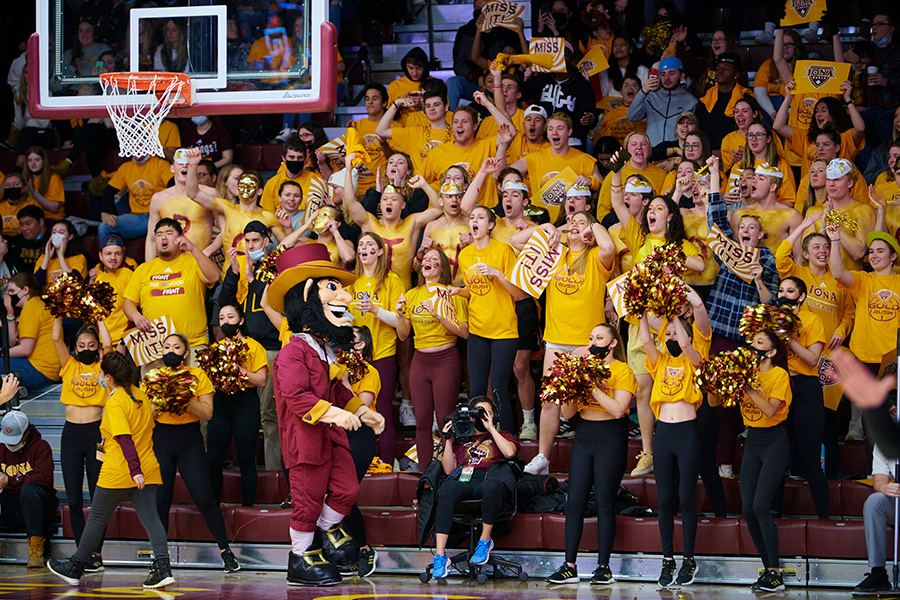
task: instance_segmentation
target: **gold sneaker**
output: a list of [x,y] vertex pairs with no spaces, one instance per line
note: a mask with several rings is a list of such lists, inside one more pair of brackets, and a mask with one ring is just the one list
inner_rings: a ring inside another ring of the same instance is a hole
[[641,451],[637,456],[638,461],[636,466],[631,473],[631,477],[635,477],[647,475],[653,472],[653,458],[652,454],[648,454]]

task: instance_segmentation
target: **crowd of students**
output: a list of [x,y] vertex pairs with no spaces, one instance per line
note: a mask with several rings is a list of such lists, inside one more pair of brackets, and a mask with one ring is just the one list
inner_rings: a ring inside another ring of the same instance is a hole
[[[498,430],[539,444],[526,473],[548,474],[555,437],[573,437],[565,563],[547,581],[574,582],[583,508],[593,487],[597,502],[599,561],[591,583],[610,584],[615,492],[626,468],[630,408],[635,408],[642,448],[632,475],[655,474],[660,495],[660,529],[664,559],[659,584],[690,584],[696,575],[694,484],[701,476],[716,516],[727,512],[720,476],[730,477],[739,421],[747,430],[740,480],[744,515],[765,569],[756,588],[782,590],[773,508],[786,472],[807,478],[819,518],[829,517],[826,478],[836,477],[841,387],[821,374],[828,355],[844,345],[875,374],[895,347],[900,317],[897,228],[900,223],[900,143],[868,129],[849,81],[838,95],[794,95],[784,30],[775,33],[774,66],[785,83],[778,111],[767,111],[737,82],[742,69],[738,56],[721,52],[714,64],[715,81],[702,97],[691,96],[677,51],[663,57],[654,75],[613,63],[606,87],[628,110],[594,120],[557,95],[520,105],[526,85],[518,71],[491,62],[489,86],[451,114],[445,84],[404,63],[406,75],[388,89],[375,83],[365,88],[366,116],[349,124],[345,156],[327,156],[319,143],[288,135],[278,171],[269,178],[234,164],[218,170],[197,148],[181,148],[171,158],[135,157],[121,166],[104,190],[98,256],[87,256],[74,223],[66,219],[62,186],[41,147],[29,148],[23,171],[7,174],[2,183],[4,298],[13,370],[30,393],[61,381],[65,415],[63,472],[81,564],[100,569],[103,520],[128,489],[160,484],[155,514],[166,528],[176,470],[180,470],[221,550],[226,571],[237,570],[218,507],[226,449],[233,437],[241,471],[242,504],[252,507],[256,492],[256,437],[263,428],[266,470],[282,468],[272,364],[291,332],[284,317],[268,303],[260,268],[277,248],[317,242],[325,245],[332,265],[355,270],[350,311],[373,378],[356,392],[386,420],[376,452],[388,469],[398,465],[397,428],[414,426],[418,466],[424,468],[440,448],[433,440],[462,395],[491,398]],[[689,294],[680,316],[668,323],[648,314],[619,317],[606,283],[645,260],[655,247],[672,244],[685,251]],[[187,364],[202,384],[183,416],[159,415],[151,436],[143,393],[131,384],[122,337],[132,327],[150,333],[166,317],[177,332],[164,340],[162,357],[139,369]],[[609,364],[612,375],[583,406],[539,405],[538,370],[545,376],[558,355],[589,353]],[[760,354],[759,388],[748,389],[738,408],[726,408],[694,387],[694,371],[708,356],[743,346]],[[40,294],[62,273],[111,284],[118,297],[107,321],[88,325],[52,317]],[[231,394],[214,388],[196,362],[196,351],[226,337],[248,343],[247,387]],[[563,250],[560,264],[539,299],[516,287],[512,272],[518,255],[538,229]],[[738,328],[745,307],[769,302],[795,310],[802,326],[789,341],[768,330],[746,340]],[[712,240],[718,231],[737,250],[757,256],[745,272],[717,251]],[[684,518],[684,559],[676,575],[672,538],[678,505]],[[80,515],[81,477],[86,470],[95,508],[86,525]],[[454,320],[435,306],[432,285],[450,286]],[[584,76],[573,67],[575,49],[566,42],[567,72],[546,80],[548,87]],[[138,509],[159,558],[163,547],[149,506]],[[882,153],[885,166],[871,187],[862,178],[868,158]],[[127,241],[147,235],[142,263],[126,253]],[[102,438],[117,462],[99,467],[94,451]],[[160,557],[150,584],[168,581],[168,564]],[[849,422],[849,438],[863,436],[856,411]],[[885,102],[897,75],[885,74]],[[562,180],[565,197],[545,193]],[[597,41],[615,55],[614,38]]]

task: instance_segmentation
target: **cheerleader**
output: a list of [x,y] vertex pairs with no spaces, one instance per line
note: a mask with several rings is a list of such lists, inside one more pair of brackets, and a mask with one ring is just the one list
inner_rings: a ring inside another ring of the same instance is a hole
[[[70,519],[76,544],[80,542],[85,524],[83,509],[83,481],[86,473],[90,497],[92,501],[102,464],[96,457],[97,445],[101,442],[100,425],[106,398],[100,383],[100,358],[112,348],[112,340],[103,321],[99,321],[96,328],[90,324],[82,326],[75,338],[74,355],[69,352],[63,337],[63,318],[58,316],[53,323],[52,338],[62,367],[60,374],[62,381],[60,400],[65,406],[65,422],[60,441],[61,446],[60,461],[70,514]],[[83,570],[91,573],[103,570],[101,537],[99,544]]]
[[[183,481],[191,497],[204,519],[220,550],[225,572],[230,573],[240,570],[240,566],[230,548],[221,509],[215,498],[209,475],[209,464],[200,427],[200,419],[209,420],[213,417],[213,395],[215,390],[207,375],[199,368],[187,365],[186,369],[195,377],[196,389],[184,413],[177,415],[167,412],[156,412],[156,423],[152,435],[155,453],[160,465],[162,483],[157,494],[157,508],[161,522],[168,532],[170,508],[172,504],[177,471],[181,473]],[[176,368],[190,362],[190,349],[188,340],[184,335],[175,333],[163,340],[163,361],[167,367]]]
[[502,430],[512,432],[514,427],[512,411],[507,392],[519,339],[515,302],[525,297],[525,293],[510,282],[508,276],[515,262],[515,253],[509,245],[491,238],[491,234],[497,218],[493,211],[483,206],[475,206],[469,216],[469,227],[474,241],[459,254],[459,263],[466,287],[452,289],[469,297],[469,314],[468,363],[472,396],[484,396],[488,390],[488,380],[496,394],[494,400],[497,406]]
[[[667,196],[653,196],[644,208],[639,219],[635,217],[629,208],[634,206],[635,200],[646,194],[652,194],[653,190],[649,185],[629,182],[623,190],[621,171],[611,173],[611,198],[612,206],[622,228],[621,237],[632,257],[635,265],[643,261],[658,245],[678,244],[687,256],[686,265],[689,272],[700,273],[705,269],[705,262],[695,245],[687,240],[683,218],[677,205]],[[627,317],[629,324],[629,346],[627,350],[628,362],[638,381],[638,391],[636,397],[636,405],[641,433],[642,451],[637,455],[638,463],[630,475],[637,476],[646,475],[653,471],[652,441],[653,437],[654,419],[649,405],[653,382],[652,377],[646,372],[643,347],[641,343],[638,322],[633,317]],[[630,203],[626,201],[626,193],[634,197]],[[612,161],[617,162],[617,153],[612,156]],[[714,188],[718,188],[718,177]],[[713,166],[718,173],[718,165]]]
[[416,416],[416,449],[420,471],[433,460],[432,416],[436,416],[436,422],[442,424],[448,416],[452,414],[458,401],[461,379],[461,359],[457,345],[457,338],[469,338],[467,304],[464,298],[454,295],[451,299],[456,315],[455,321],[438,312],[434,303],[435,294],[431,286],[442,286],[447,289],[451,284],[451,266],[447,257],[440,249],[432,248],[426,251],[418,268],[419,284],[408,292],[408,310],[402,318],[414,332],[415,352],[412,359],[410,375],[412,387],[412,401]]
[[349,308],[357,326],[367,326],[371,332],[374,344],[372,364],[380,376],[381,386],[375,407],[385,420],[385,430],[378,438],[380,459],[389,465],[393,465],[396,455],[396,436],[392,411],[394,393],[397,383],[397,332],[403,332],[403,337],[408,336],[408,331],[402,331],[409,325],[394,312],[401,301],[405,302],[404,285],[399,276],[388,268],[387,251],[381,236],[372,232],[364,232],[357,242],[357,255],[355,271],[357,278],[349,288],[354,300]]
[[791,449],[791,471],[793,475],[803,474],[809,484],[809,488],[819,519],[829,518],[829,492],[826,478],[822,468],[820,459],[825,421],[825,411],[823,389],[818,377],[818,363],[826,344],[825,330],[821,318],[804,307],[808,292],[806,282],[797,277],[787,277],[781,280],[778,295],[778,303],[793,310],[801,322],[799,333],[786,342],[788,368],[794,397],[786,423]]
[[580,415],[572,448],[569,467],[569,488],[565,527],[565,562],[546,581],[552,584],[577,583],[579,579],[576,567],[576,559],[584,525],[584,513],[592,489],[596,499],[598,542],[598,566],[589,582],[593,585],[607,585],[615,582],[609,563],[615,535],[615,502],[627,462],[627,411],[638,386],[632,371],[625,362],[625,349],[617,330],[607,323],[595,326],[590,335],[589,352],[602,360],[610,369],[611,377],[592,392],[593,403],[578,406],[566,404],[561,407],[562,416],[569,418]]
[[[223,484],[223,464],[229,443],[234,439],[241,478],[242,506],[254,506],[258,479],[256,461],[257,440],[260,427],[260,409],[257,388],[265,385],[268,373],[268,362],[265,349],[255,340],[245,335],[243,311],[236,305],[226,304],[220,308],[218,321],[223,334],[238,343],[245,342],[249,350],[248,358],[240,367],[247,376],[248,386],[230,395],[216,389],[213,399],[213,411],[207,427],[207,449],[209,457],[209,470],[216,503],[220,503]],[[175,366],[182,363],[170,357]]]
[[789,460],[790,445],[784,424],[792,399],[792,393],[785,346],[775,333],[764,331],[753,335],[751,348],[759,354],[759,388],[747,388],[739,403],[744,425],[748,427],[740,473],[740,489],[743,513],[753,542],[762,560],[765,571],[750,588],[766,592],[776,592],[785,590],[779,566],[778,531],[771,510],[773,500],[780,490]]
[[[373,354],[373,338],[367,326],[353,327],[355,336],[353,349],[360,352],[366,364],[366,371],[361,379],[351,384],[352,391],[369,408],[377,409],[376,400],[380,392],[381,383],[378,371],[371,365]],[[377,563],[377,552],[368,544],[365,526],[358,504],[354,504],[350,512],[343,520],[343,525],[359,545],[359,552],[356,564],[356,576],[367,577],[375,571]],[[358,480],[361,482],[373,460],[376,452],[376,436],[373,430],[364,423],[358,429],[346,431],[348,441]],[[352,567],[348,569],[342,568],[341,570],[353,571]]]
[[132,365],[128,358],[117,352],[107,352],[100,363],[100,381],[102,386],[109,390],[100,427],[103,438],[103,460],[89,515],[76,551],[70,558],[62,560],[51,559],[47,564],[48,569],[70,585],[77,586],[103,536],[107,523],[120,503],[128,496],[149,538],[153,557],[149,573],[142,586],[146,588],[159,588],[175,583],[171,568],[165,530],[157,514],[156,495],[158,486],[162,483],[159,466],[154,453],[152,438],[153,420],[151,402],[141,390],[131,385]]
[[[646,368],[655,380],[649,406],[658,420],[654,441],[654,470],[659,498],[659,526],[663,556],[662,568],[658,583],[665,588],[672,584],[687,585],[693,583],[697,568],[694,556],[697,522],[695,499],[696,482],[700,471],[701,442],[697,416],[703,397],[694,385],[694,374],[701,361],[707,357],[711,340],[711,333],[705,309],[696,291],[690,290],[697,333],[680,316],[664,327],[665,351],[659,351],[651,333],[647,315],[641,319],[640,330],[642,343],[646,354]],[[682,513],[683,545],[683,562],[676,578],[673,545],[674,518],[680,502]]]
[[[605,228],[598,223],[591,213],[585,211],[572,214],[567,224],[558,230],[552,225],[546,224],[539,226],[549,234],[552,247],[560,232],[566,233],[567,245],[562,246],[561,268],[555,272],[546,292],[546,322],[543,336],[545,349],[542,374],[546,376],[558,354],[584,352],[583,341],[590,338],[590,323],[605,323],[604,304],[597,299],[604,297],[606,284],[613,268],[615,245]],[[549,457],[556,436],[560,429],[560,409],[556,404],[548,403],[541,406],[540,423],[539,452],[525,468],[525,473],[544,474],[549,473]],[[524,247],[534,228],[515,234],[511,240],[514,246]],[[571,315],[580,315],[574,320]]]

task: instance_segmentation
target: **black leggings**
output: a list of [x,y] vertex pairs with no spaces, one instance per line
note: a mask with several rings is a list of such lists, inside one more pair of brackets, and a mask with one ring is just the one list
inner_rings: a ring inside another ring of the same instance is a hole
[[[96,459],[97,445],[102,439],[99,429],[100,421],[88,423],[77,423],[65,422],[60,442],[60,462],[70,515],[70,519],[76,546],[80,541],[85,525],[83,509],[83,488],[84,476],[86,471],[90,497],[93,499],[96,484],[102,463]],[[103,543],[102,539],[95,551],[99,554]]]
[[230,396],[217,391],[214,396],[214,416],[209,420],[207,430],[207,448],[211,481],[216,503],[220,503],[223,484],[223,465],[229,442],[233,437],[241,475],[241,486],[242,506],[254,506],[258,479],[256,463],[256,453],[260,422],[259,396],[256,388],[248,388]]
[[602,421],[579,420],[571,452],[569,470],[569,487],[565,526],[566,562],[575,562],[583,531],[585,511],[592,488],[596,496],[598,544],[598,565],[605,565],[609,563],[615,536],[615,503],[627,462],[627,418]]
[[[346,432],[351,450],[351,454],[356,470],[357,478],[361,482],[367,471],[375,455],[376,445],[376,435],[370,427],[362,425],[358,430]],[[363,519],[358,504],[354,504],[349,514],[344,518],[343,523],[350,534],[362,546],[368,545],[366,532]]]
[[802,475],[808,482],[811,494],[819,519],[829,519],[829,493],[827,481],[821,465],[821,455],[825,418],[825,411],[822,387],[817,377],[804,375],[793,375],[791,378],[793,397],[786,423],[786,427],[790,442],[791,471],[793,475]]
[[494,397],[495,404],[499,407],[501,429],[508,432],[514,431],[514,420],[511,405],[508,396],[508,387],[518,346],[518,338],[504,339],[490,339],[471,334],[468,339],[467,350],[468,354],[467,361],[472,393],[473,397],[487,395],[489,379],[492,389],[497,392]]
[[154,450],[159,463],[163,482],[157,493],[157,508],[162,524],[168,533],[169,513],[172,504],[177,471],[181,471],[182,479],[190,495],[203,517],[219,548],[224,549],[228,547],[228,539],[221,510],[214,496],[209,475],[209,461],[205,452],[199,422],[177,425],[157,423],[153,431]]
[[750,428],[745,443],[740,475],[740,488],[743,513],[751,536],[765,568],[778,568],[779,564],[778,531],[771,511],[773,501],[783,481],[784,473],[789,461],[789,443],[785,427],[781,424],[767,428]]
[[707,498],[716,517],[727,517],[727,504],[723,485],[719,475],[717,463],[718,429],[719,424],[718,407],[710,407],[705,399],[698,408],[697,417],[700,445],[699,474],[703,482]]
[[674,518],[680,502],[681,507],[684,544],[683,553],[684,557],[693,558],[697,525],[697,514],[695,496],[696,484],[699,471],[700,445],[700,435],[697,420],[675,423],[657,422],[653,447],[654,474],[656,479],[659,505],[658,520],[663,556],[670,559],[674,556],[673,543]]
[[824,412],[823,442],[824,446],[824,463],[826,480],[837,479],[838,447],[838,411],[825,407]]
[[469,482],[461,482],[457,479],[446,479],[439,489],[437,504],[435,511],[435,531],[439,534],[449,534],[452,527],[452,520],[454,508],[457,502],[466,500],[482,499],[482,523],[490,525],[494,524],[497,518],[503,511],[505,492],[502,482],[497,479],[486,479],[486,469],[475,468]]

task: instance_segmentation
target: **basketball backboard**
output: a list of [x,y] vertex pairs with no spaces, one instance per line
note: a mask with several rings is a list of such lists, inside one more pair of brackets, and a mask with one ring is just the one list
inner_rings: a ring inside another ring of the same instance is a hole
[[107,117],[107,111],[99,85],[99,74],[110,71],[166,71],[187,73],[192,80],[194,90],[192,106],[176,106],[171,114],[178,117],[265,113],[302,113],[329,110],[336,105],[336,30],[327,20],[328,0],[296,0],[270,3],[264,11],[265,3],[252,0],[238,0],[232,13],[227,6],[210,4],[208,0],[92,0],[79,3],[62,0],[37,0],[37,30],[28,43],[29,110],[34,117],[59,119]]

